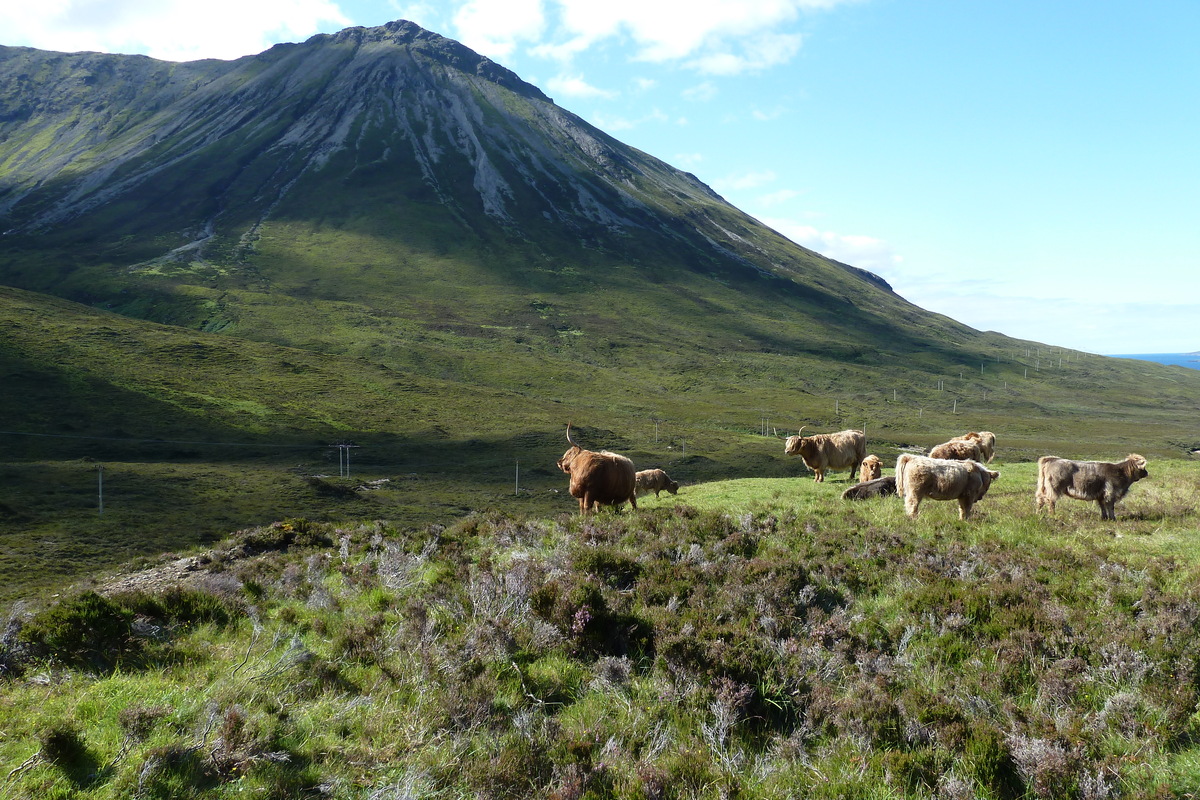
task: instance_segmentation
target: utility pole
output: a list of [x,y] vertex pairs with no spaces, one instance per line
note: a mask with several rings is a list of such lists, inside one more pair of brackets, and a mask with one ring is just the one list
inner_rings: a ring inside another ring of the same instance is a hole
[[350,450],[359,446],[350,443],[338,443],[330,446],[338,448],[339,452],[339,477],[350,478]]
[[103,465],[99,463],[98,468],[98,511],[99,515],[102,515],[104,510],[103,497]]

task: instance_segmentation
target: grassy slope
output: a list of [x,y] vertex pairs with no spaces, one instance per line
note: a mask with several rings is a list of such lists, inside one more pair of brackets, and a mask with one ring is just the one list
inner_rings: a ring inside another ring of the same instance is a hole
[[[384,523],[285,523],[247,531],[218,548],[191,576],[196,594],[116,594],[111,604],[68,602],[57,616],[19,612],[0,650],[0,663],[25,672],[0,693],[7,733],[0,741],[0,774],[10,797],[234,797],[249,792],[275,797],[485,796],[926,798],[1187,797],[1200,777],[1196,527],[1199,468],[1194,462],[1159,462],[1121,505],[1116,523],[1100,522],[1094,507],[1066,500],[1052,520],[1032,512],[1033,463],[1007,464],[973,521],[958,522],[954,504],[928,503],[917,521],[906,519],[895,499],[848,505],[839,500],[842,481],[750,479],[684,487],[676,498],[646,499],[636,514],[540,517],[476,514],[447,527],[399,529]],[[79,637],[72,620],[107,623],[120,644]],[[121,608],[145,615],[131,640]],[[43,666],[38,649],[52,639],[59,661]]]
[[[0,415],[5,433],[0,486],[0,567],[6,578],[0,596],[11,597],[137,555],[212,541],[232,530],[292,516],[334,520],[350,513],[418,525],[481,508],[548,511],[570,506],[554,461],[564,448],[562,425],[573,419],[585,444],[627,452],[640,467],[663,466],[685,483],[720,478],[795,475],[802,467],[782,458],[778,440],[757,435],[765,424],[772,429],[866,427],[873,451],[893,460],[901,444],[929,445],[971,428],[997,431],[1003,461],[1032,460],[1048,452],[1077,457],[1117,458],[1134,449],[1154,459],[1176,456],[1196,445],[1192,428],[1200,372],[1068,353],[1025,378],[1024,351],[1007,350],[980,373],[966,364],[915,373],[903,365],[819,359],[805,353],[729,349],[682,341],[673,345],[608,348],[596,340],[621,337],[620,321],[592,316],[587,334],[560,336],[550,325],[567,299],[549,296],[529,312],[530,322],[495,330],[461,324],[418,332],[401,342],[389,339],[404,323],[382,317],[377,330],[342,304],[316,303],[308,312],[314,333],[345,340],[348,354],[317,352],[146,323],[17,290],[1,289]],[[390,480],[377,492],[334,491],[311,475],[338,476],[336,442],[353,442],[351,491],[361,480]],[[98,462],[107,466],[105,515],[98,515]],[[646,315],[656,299],[625,295],[633,313]],[[1141,394],[1131,399],[1122,388],[1137,384]],[[997,348],[1018,344],[992,336]]]

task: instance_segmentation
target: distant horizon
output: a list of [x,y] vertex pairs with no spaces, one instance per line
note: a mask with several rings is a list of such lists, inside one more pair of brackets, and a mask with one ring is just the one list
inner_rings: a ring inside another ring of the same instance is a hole
[[1186,351],[1177,353],[1173,352],[1138,353],[1116,353],[1104,354],[1113,357],[1127,357],[1143,355],[1166,355],[1189,356],[1193,356],[1200,357],[1200,351]]
[[1109,357],[1136,360],[1142,360],[1169,366],[1179,366],[1190,369],[1200,370],[1200,351],[1193,351],[1184,353],[1143,353],[1109,354]]

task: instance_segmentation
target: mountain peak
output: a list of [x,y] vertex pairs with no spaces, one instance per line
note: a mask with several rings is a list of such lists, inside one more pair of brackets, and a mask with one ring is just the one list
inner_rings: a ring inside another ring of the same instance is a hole
[[388,44],[409,47],[440,63],[469,74],[474,74],[498,84],[521,95],[546,101],[551,101],[539,88],[526,82],[513,72],[458,42],[426,29],[408,20],[396,20],[380,26],[347,28],[332,34],[318,34],[307,40],[305,44],[350,43],[360,46],[375,44]]

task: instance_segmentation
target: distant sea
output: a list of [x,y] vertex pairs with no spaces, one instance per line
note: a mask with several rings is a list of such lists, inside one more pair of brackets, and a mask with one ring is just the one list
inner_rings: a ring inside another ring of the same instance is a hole
[[1200,351],[1190,353],[1164,354],[1115,354],[1111,357],[1146,360],[1168,365],[1177,365],[1200,370]]

